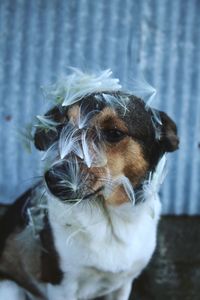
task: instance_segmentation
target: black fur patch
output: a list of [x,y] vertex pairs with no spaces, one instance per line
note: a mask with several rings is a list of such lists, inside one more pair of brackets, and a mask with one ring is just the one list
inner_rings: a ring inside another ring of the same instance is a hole
[[[160,139],[157,139],[155,129],[152,121],[154,117],[150,108],[149,109],[145,108],[145,104],[144,101],[132,95],[127,95],[130,99],[127,111],[125,117],[119,108],[117,111],[119,115],[124,121],[128,127],[129,133],[142,147],[145,158],[149,164],[149,171],[154,171],[155,167],[162,156],[165,152],[169,152],[174,151],[178,148],[179,141],[177,135],[177,129],[175,124],[164,112],[156,111],[161,120],[162,124],[163,125],[157,124],[158,130],[160,131],[161,135]],[[116,93],[120,95],[124,93],[122,93]]]
[[[49,130],[38,127],[35,132],[34,137],[34,141],[35,147],[39,150],[41,150],[46,151],[55,141],[59,139],[60,133],[64,125],[66,125],[68,118],[67,114],[70,107],[63,107],[60,105],[54,107],[43,116],[47,116],[52,120],[56,122],[61,123],[57,126],[55,126],[54,130],[50,129]],[[83,107],[82,108],[85,114],[86,114],[92,111],[98,112],[104,108],[105,107],[105,103],[97,101],[94,96],[95,96],[95,94],[91,94],[93,95],[86,96],[83,101],[81,100],[76,102],[78,103],[75,104],[79,105],[83,103]]]
[[35,187],[33,187],[28,190],[18,198],[17,199],[13,204],[9,205],[1,206],[0,209],[3,212],[0,219],[0,256],[3,251],[5,244],[6,240],[11,233],[17,228],[21,228],[22,229],[25,227],[26,223],[26,219],[23,213],[23,211],[29,199],[31,198],[32,192]]
[[67,109],[61,106],[55,106],[44,115],[45,116],[49,117],[51,120],[56,122],[60,125],[58,125],[53,129],[55,130],[49,129],[45,129],[38,127],[34,135],[34,143],[36,148],[40,150],[47,150],[59,136],[60,132],[62,128],[62,123],[66,122],[67,118]]
[[63,276],[63,274],[59,267],[59,258],[56,249],[55,249],[53,236],[50,224],[47,216],[45,216],[45,222],[44,220],[45,225],[44,229],[40,232],[40,238],[42,246],[41,259],[41,280],[44,282],[50,283],[54,285],[55,285],[59,284],[62,280]]

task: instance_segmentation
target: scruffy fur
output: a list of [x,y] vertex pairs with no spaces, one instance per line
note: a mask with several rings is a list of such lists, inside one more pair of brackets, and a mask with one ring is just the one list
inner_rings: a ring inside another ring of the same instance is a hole
[[[117,91],[106,91],[86,95],[79,100],[66,107],[59,105],[48,111],[44,117],[51,121],[49,129],[38,127],[35,132],[34,139],[36,148],[46,152],[45,157],[51,160],[49,166],[44,173],[44,179],[9,206],[2,206],[0,224],[0,299],[19,300],[28,299],[67,300],[81,300],[99,297],[109,300],[128,300],[133,280],[139,275],[149,262],[156,246],[156,231],[161,209],[157,188],[159,184],[156,175],[160,174],[159,167],[165,153],[176,150],[178,146],[177,130],[173,121],[164,112],[159,112],[160,122],[152,121],[155,115],[152,110],[147,108],[142,100],[132,95]],[[120,99],[125,99],[126,107],[121,104]],[[113,101],[117,101],[115,105],[107,105]]]

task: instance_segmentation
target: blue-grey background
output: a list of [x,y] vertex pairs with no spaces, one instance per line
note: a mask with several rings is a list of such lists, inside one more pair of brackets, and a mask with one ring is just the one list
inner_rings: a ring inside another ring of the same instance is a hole
[[163,213],[182,214],[200,214],[200,58],[200,1],[194,0],[102,0],[0,0],[0,130],[0,201],[11,201],[40,175],[42,165],[39,154],[34,149],[30,155],[23,147],[17,132],[21,128],[32,121],[34,115],[42,113],[45,105],[41,90],[41,85],[54,82],[59,75],[67,72],[67,66],[75,66],[87,69],[97,70],[111,68],[116,76],[131,86],[131,78],[137,79],[142,75],[157,88],[159,95],[155,105],[164,110],[175,120],[178,125],[181,142],[179,151],[169,155],[169,173],[161,191],[163,206]]

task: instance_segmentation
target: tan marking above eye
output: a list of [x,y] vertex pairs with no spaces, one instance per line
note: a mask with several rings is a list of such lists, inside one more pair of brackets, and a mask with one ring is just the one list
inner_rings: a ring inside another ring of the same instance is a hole
[[108,130],[112,129],[116,129],[123,132],[127,134],[128,133],[128,129],[124,121],[121,119],[119,117],[114,109],[106,107],[95,117],[92,123],[98,128],[101,130],[102,129],[108,129]]
[[75,105],[71,107],[68,111],[68,116],[69,120],[72,120],[74,124],[78,124],[79,115],[80,113],[80,109],[79,105]]

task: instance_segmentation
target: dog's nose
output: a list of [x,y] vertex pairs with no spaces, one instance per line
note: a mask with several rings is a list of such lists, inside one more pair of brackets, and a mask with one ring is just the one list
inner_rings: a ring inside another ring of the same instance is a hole
[[79,166],[77,162],[78,161],[70,162],[66,161],[55,165],[45,172],[44,178],[48,188],[53,195],[54,195],[61,200],[66,201],[74,200],[79,198],[79,193],[81,186],[81,180]]

